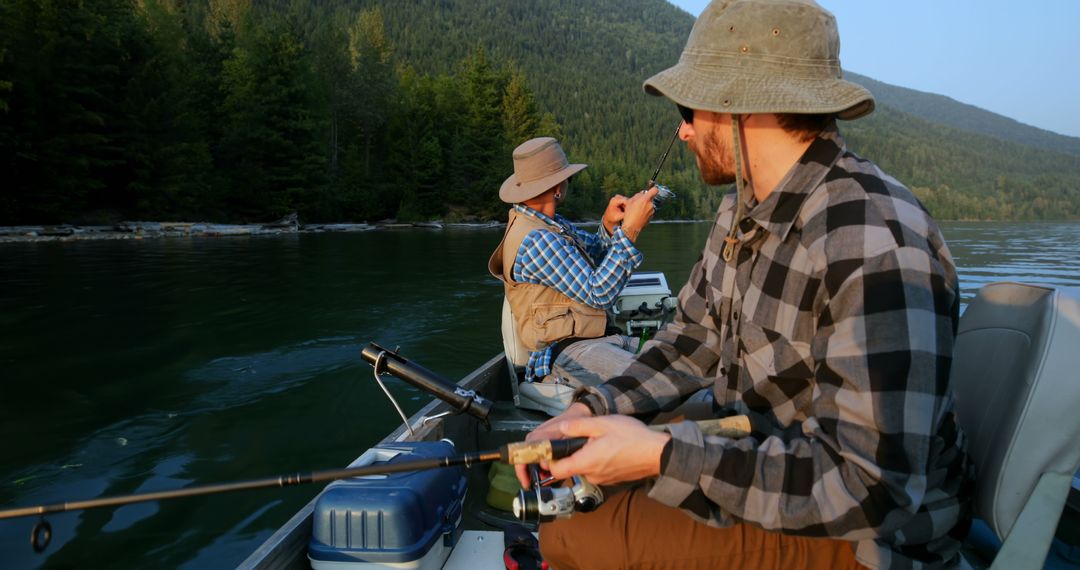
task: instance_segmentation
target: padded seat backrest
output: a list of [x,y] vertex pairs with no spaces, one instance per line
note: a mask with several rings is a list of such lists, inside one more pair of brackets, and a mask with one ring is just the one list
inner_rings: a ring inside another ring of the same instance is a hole
[[519,378],[523,373],[525,365],[527,364],[530,353],[519,341],[516,333],[516,329],[509,302],[504,295],[501,322],[501,329],[505,356],[512,373]]
[[960,320],[951,373],[959,420],[969,441],[969,451],[977,467],[975,511],[1001,539],[1008,537],[1043,474],[1055,474],[1044,481],[1038,494],[1051,513],[1064,505],[1072,477],[1080,463],[1080,290],[1052,288],[1014,283],[996,283],[983,286]]

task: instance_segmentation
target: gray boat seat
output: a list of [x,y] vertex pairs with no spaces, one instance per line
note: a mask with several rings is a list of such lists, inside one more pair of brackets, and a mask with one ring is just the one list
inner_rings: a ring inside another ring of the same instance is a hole
[[513,379],[519,380],[523,379],[525,365],[527,364],[530,353],[518,340],[509,302],[504,295],[502,307],[501,328],[505,357]]
[[1042,568],[1074,476],[1080,464],[1080,289],[1046,287],[1014,283],[994,283],[983,287],[960,320],[951,372],[959,420],[968,438],[969,450],[977,469],[975,512],[1003,542],[990,568],[1025,569]]
[[510,371],[512,390],[515,405],[520,408],[540,411],[552,416],[558,415],[570,404],[575,389],[562,383],[548,383],[524,382],[524,370],[531,352],[525,348],[518,339],[509,302],[504,295],[501,319],[501,328],[505,357]]

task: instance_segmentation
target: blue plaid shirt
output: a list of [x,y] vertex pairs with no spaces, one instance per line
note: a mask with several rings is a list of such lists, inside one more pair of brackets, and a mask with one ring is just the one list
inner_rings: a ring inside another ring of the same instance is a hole
[[[607,309],[613,306],[632,273],[642,262],[643,256],[618,225],[610,236],[601,222],[595,234],[579,230],[567,219],[557,214],[553,218],[520,204],[513,206],[521,214],[533,217],[560,229],[562,234],[539,230],[531,231],[523,241],[516,255],[511,275],[515,282],[541,284],[559,291],[575,301],[600,309]],[[534,381],[551,373],[551,347],[531,353],[525,369],[526,381]],[[578,243],[577,248],[570,240]]]

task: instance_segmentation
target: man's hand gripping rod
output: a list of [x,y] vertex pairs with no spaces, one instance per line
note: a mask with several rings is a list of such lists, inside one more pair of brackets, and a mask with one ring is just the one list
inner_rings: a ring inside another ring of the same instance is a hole
[[[570,486],[558,487],[548,486],[554,481],[550,478],[542,479],[539,468],[531,461],[524,461],[528,466],[533,485],[529,491],[522,489],[514,500],[512,506],[515,516],[524,523],[544,522],[571,516],[575,512],[591,512],[600,506],[604,500],[603,491],[582,477],[576,475],[570,479]],[[752,430],[748,416],[734,416],[732,417],[706,420],[694,422],[705,436],[716,436],[738,439],[748,436]],[[563,456],[570,455],[585,444],[577,444],[582,438],[560,441],[572,443],[574,450]],[[664,431],[672,424],[661,424],[648,427],[655,431]]]
[[[493,453],[498,453],[498,457],[482,455],[484,461],[500,460],[513,465],[524,464],[526,465],[565,458],[579,450],[588,442],[588,438],[572,438],[568,439],[509,443]],[[751,423],[747,416],[742,415],[716,419],[702,420],[694,422],[705,436],[718,436],[736,439],[748,436],[751,432]],[[648,425],[652,431],[666,431],[672,424]]]

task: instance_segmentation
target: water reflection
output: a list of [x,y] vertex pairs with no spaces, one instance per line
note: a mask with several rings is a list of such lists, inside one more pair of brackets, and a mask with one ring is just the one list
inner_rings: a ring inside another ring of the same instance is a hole
[[[485,270],[488,255],[501,238],[499,231],[446,230],[224,239],[3,245],[0,255],[0,508],[242,479],[343,465],[396,426],[397,416],[371,380],[371,368],[359,361],[358,350],[369,341],[400,347],[404,355],[451,378],[458,378],[501,349],[498,327],[501,287]],[[34,556],[26,543],[32,520],[0,521],[0,553],[7,568],[80,566],[93,559],[94,566],[227,567],[235,565],[318,491],[298,487],[51,516],[55,540],[45,556]],[[1059,286],[1080,286],[1080,224],[1010,224],[954,223],[942,225],[958,265],[965,302],[985,283],[1009,279]],[[706,239],[710,224],[656,224],[644,232],[639,244],[647,259],[642,269],[664,271],[673,290],[681,288]],[[393,380],[390,386],[408,412],[419,408],[424,400],[414,388]]]
[[1051,286],[1080,286],[1080,224],[1072,223],[961,223],[943,223],[943,230],[957,264],[964,304],[970,301],[981,286],[997,281],[1012,280]]

